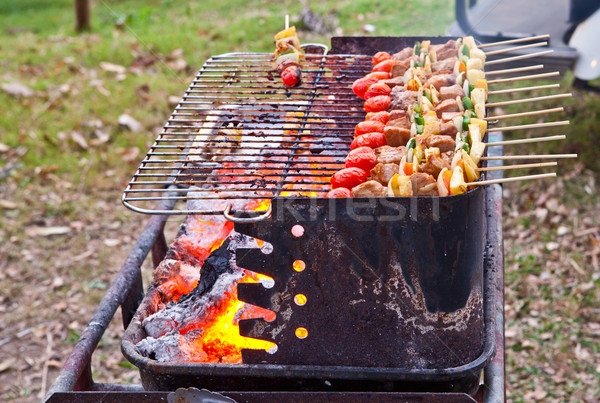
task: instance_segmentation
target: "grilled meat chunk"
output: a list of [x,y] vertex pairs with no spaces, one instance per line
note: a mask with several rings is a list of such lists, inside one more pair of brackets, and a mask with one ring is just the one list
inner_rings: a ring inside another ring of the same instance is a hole
[[450,40],[444,44],[440,45],[432,45],[430,48],[435,49],[437,58],[438,61],[447,59],[457,55],[457,46],[456,41]]
[[396,53],[392,55],[392,59],[395,60],[399,61],[403,61],[408,58],[414,55],[414,49],[411,47],[407,47]]
[[438,74],[432,74],[427,80],[425,84],[425,89],[432,85],[439,91],[443,87],[448,87],[456,84],[456,75],[449,73],[442,73]]
[[458,58],[456,57],[451,57],[444,60],[440,60],[431,64],[431,68],[432,72],[448,71],[452,72],[454,68],[455,64],[458,60]]
[[402,76],[398,76],[388,79],[381,80],[378,82],[383,83],[387,85],[391,88],[393,88],[397,86],[403,86],[404,84],[404,77]]
[[384,164],[378,163],[371,171],[371,177],[379,182],[386,187],[392,176],[399,173],[399,165],[395,163],[390,163]]
[[403,76],[406,71],[411,67],[411,62],[413,63],[419,61],[419,57],[417,56],[411,56],[406,59],[402,60],[396,60],[392,67],[391,72],[390,71],[391,75],[392,78],[400,76]]
[[447,135],[443,135],[433,135],[428,137],[426,143],[427,148],[431,147],[435,147],[440,149],[440,153],[453,152],[455,147],[455,142],[454,138]]
[[441,119],[443,113],[448,112],[459,112],[460,110],[456,99],[447,99],[443,101],[436,105],[434,109],[439,119],[440,118]]
[[439,135],[449,136],[452,138],[454,138],[458,131],[457,130],[456,126],[453,121],[449,121],[444,123],[443,123],[440,130]]
[[375,180],[371,180],[361,184],[357,186],[352,189],[352,195],[355,197],[383,197],[387,195],[387,188],[382,185],[382,184]]
[[390,109],[393,110],[398,109],[407,110],[409,106],[413,105],[417,102],[418,96],[418,92],[409,90],[404,90],[402,87],[398,86],[392,89],[390,96],[393,99],[390,105]]
[[411,174],[410,178],[412,186],[413,195],[418,196],[438,196],[437,185],[436,181],[433,176],[427,173],[421,172]]
[[394,109],[389,112],[389,120],[387,121],[392,121],[403,118],[407,116],[407,114],[406,110]]
[[442,169],[446,168],[450,170],[451,164],[441,157],[433,154],[428,157],[426,162],[423,164],[421,164],[419,169],[420,171],[431,175],[435,178],[437,178]]
[[442,101],[448,99],[454,99],[458,96],[462,99],[465,95],[463,88],[459,85],[458,84],[454,84],[454,85],[447,87],[441,87],[439,91],[440,93],[440,98]]
[[386,139],[387,144],[390,146],[397,147],[406,145],[411,136],[410,129],[405,128],[397,126],[385,126],[384,130],[384,134]]
[[399,164],[402,159],[402,157],[406,156],[406,148],[402,146],[400,147],[392,147],[387,145],[385,146],[379,147],[374,150],[377,157],[377,162],[382,164],[386,164],[393,163]]

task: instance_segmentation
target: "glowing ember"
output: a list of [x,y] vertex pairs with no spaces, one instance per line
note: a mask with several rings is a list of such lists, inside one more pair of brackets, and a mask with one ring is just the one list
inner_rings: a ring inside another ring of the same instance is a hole
[[[239,320],[252,318],[263,317],[268,321],[275,320],[275,313],[259,307],[247,304],[237,299],[237,284],[242,283],[257,283],[261,281],[273,281],[269,277],[243,270],[246,275],[228,291],[223,296],[213,310],[206,312],[206,316],[193,325],[203,330],[200,336],[189,344],[182,338],[181,350],[196,350],[190,353],[191,356],[204,356],[203,362],[242,363],[241,349],[261,349],[268,350],[276,348],[275,343],[241,336],[239,332]],[[183,333],[192,329],[188,329],[179,331]]]

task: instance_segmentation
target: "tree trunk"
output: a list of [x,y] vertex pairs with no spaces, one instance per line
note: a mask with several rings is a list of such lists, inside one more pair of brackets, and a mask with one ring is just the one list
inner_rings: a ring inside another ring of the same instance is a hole
[[90,29],[90,13],[89,0],[75,0],[76,27],[76,31],[81,32]]

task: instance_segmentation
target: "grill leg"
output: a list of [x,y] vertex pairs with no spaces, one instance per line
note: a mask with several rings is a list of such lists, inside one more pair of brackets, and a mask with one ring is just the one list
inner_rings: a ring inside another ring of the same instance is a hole
[[164,229],[160,231],[155,242],[152,247],[152,257],[154,268],[156,268],[165,257],[168,250],[168,248],[165,237],[164,233]]

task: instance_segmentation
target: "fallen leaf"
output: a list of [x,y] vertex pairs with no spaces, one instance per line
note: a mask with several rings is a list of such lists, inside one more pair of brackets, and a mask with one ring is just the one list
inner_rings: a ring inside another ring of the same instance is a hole
[[72,131],[71,134],[71,139],[83,149],[86,150],[89,148],[88,144],[86,140],[82,134],[78,131]]
[[136,147],[132,147],[125,149],[122,154],[122,159],[127,162],[132,162],[136,161],[139,154],[139,149]]
[[52,282],[52,287],[54,288],[58,288],[62,287],[65,283],[64,279],[62,277],[58,276],[56,278],[55,276]]
[[8,200],[2,199],[0,199],[0,207],[6,209],[16,209],[18,206],[18,204],[14,202]]
[[175,106],[179,104],[181,98],[177,96],[172,95],[168,97],[168,102],[170,106]]
[[116,246],[121,242],[117,239],[114,239],[108,238],[103,240],[105,246],[106,245],[108,247],[112,247]]
[[104,130],[98,129],[94,131],[94,135],[97,137],[89,142],[94,146],[97,146],[105,143],[109,141],[110,139],[110,135],[106,132]]
[[66,226],[54,226],[52,227],[33,227],[27,228],[25,232],[29,236],[45,236],[62,235],[66,234],[70,232],[70,228]]
[[30,88],[22,84],[17,82],[11,83],[5,83],[0,86],[6,92],[11,95],[19,97],[30,97],[34,95],[34,91]]
[[126,73],[127,69],[126,67],[108,62],[100,62],[99,65],[103,70],[110,72],[122,74]]
[[11,150],[11,149],[8,145],[1,143],[0,144],[0,153],[5,153]]
[[123,114],[119,116],[118,121],[119,124],[128,128],[132,131],[137,133],[143,130],[143,125],[138,121],[134,118],[127,114]]
[[0,363],[0,373],[4,372],[12,368],[15,362],[14,358],[10,358]]

